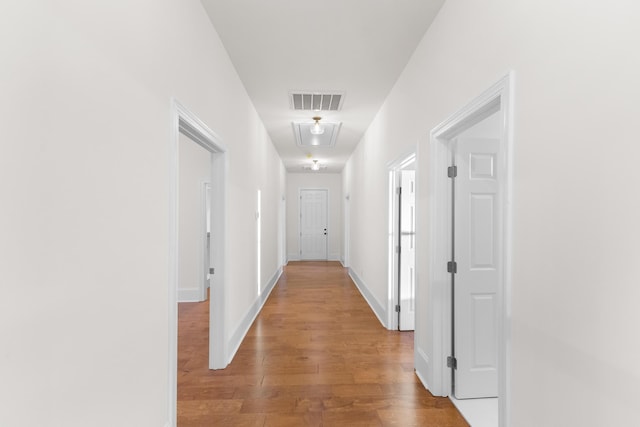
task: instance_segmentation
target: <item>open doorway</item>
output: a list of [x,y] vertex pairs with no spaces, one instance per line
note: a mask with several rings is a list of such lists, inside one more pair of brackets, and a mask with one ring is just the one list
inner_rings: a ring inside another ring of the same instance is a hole
[[403,156],[389,166],[389,280],[389,287],[390,303],[388,324],[390,329],[405,331],[413,331],[415,327],[415,288],[416,284],[415,261],[416,236],[415,229],[416,207],[416,156],[413,152]]
[[[178,352],[178,298],[198,300],[205,299],[208,283],[210,287],[208,313],[208,354],[204,355],[209,369],[225,368],[227,364],[224,317],[225,298],[226,196],[226,150],[216,135],[199,118],[173,99],[170,148],[169,205],[169,293],[168,297],[169,327],[169,375],[168,416],[174,426],[176,421]],[[195,218],[194,224],[180,224],[180,196],[181,192],[183,201],[190,197]],[[188,279],[185,286],[181,287],[181,266],[196,265],[193,269],[187,267],[193,274],[193,279]],[[182,169],[191,167],[197,163],[197,173],[189,178],[190,182],[183,182],[186,175],[181,175]],[[180,156],[192,155],[190,164],[181,164]],[[181,239],[180,233],[191,233],[192,239]],[[195,255],[180,258],[185,251],[191,251]],[[185,190],[192,194],[188,198]]]
[[211,240],[211,197],[212,153],[201,146],[182,133],[179,134],[179,144],[178,233],[178,303],[187,303],[207,300],[212,267],[210,246]]
[[[430,240],[428,293],[434,297],[429,299],[427,316],[433,336],[433,354],[428,381],[432,394],[470,399],[497,395],[497,410],[494,416],[500,426],[509,426],[509,357],[510,327],[508,321],[510,285],[511,164],[510,159],[512,139],[512,77],[510,73],[468,105],[437,126],[431,133],[429,198],[430,202],[429,228]],[[466,416],[464,406],[459,406],[462,414]],[[468,419],[474,425],[481,425]]]

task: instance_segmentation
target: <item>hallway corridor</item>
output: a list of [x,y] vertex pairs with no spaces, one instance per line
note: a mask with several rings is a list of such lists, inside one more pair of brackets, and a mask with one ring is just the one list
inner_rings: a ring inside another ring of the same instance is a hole
[[349,277],[346,269],[336,262],[293,262],[288,265],[240,347],[232,363],[225,370],[211,371],[207,368],[209,302],[179,304],[178,417],[178,427],[203,426],[350,426],[427,426],[462,427],[468,425],[447,398],[436,398],[423,388],[413,371],[413,333],[389,331],[383,328]]

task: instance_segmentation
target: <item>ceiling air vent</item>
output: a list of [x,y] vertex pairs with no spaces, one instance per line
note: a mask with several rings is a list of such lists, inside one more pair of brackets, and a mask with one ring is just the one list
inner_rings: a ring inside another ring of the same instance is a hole
[[344,93],[339,93],[299,92],[292,92],[290,95],[291,108],[295,110],[306,111],[336,111],[341,110],[344,98]]

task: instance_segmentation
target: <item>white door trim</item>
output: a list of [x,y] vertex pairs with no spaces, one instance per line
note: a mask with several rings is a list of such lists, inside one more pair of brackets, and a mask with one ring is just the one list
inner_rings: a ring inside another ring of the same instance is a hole
[[[396,192],[399,183],[397,177],[398,172],[409,163],[415,161],[416,163],[416,182],[417,180],[417,155],[415,149],[411,149],[393,162],[388,163],[389,190],[388,209],[388,285],[387,328],[390,330],[398,330],[398,314],[394,309],[399,303],[398,287],[398,255],[395,248],[400,244],[400,238],[397,227],[399,219],[398,216],[398,198]],[[416,238],[416,245],[419,243]]]
[[211,200],[211,231],[213,237],[211,247],[213,264],[217,270],[211,281],[209,356],[209,367],[213,369],[226,368],[226,342],[224,322],[226,265],[225,255],[227,242],[226,233],[226,187],[227,166],[226,149],[218,137],[208,126],[176,100],[171,99],[171,113],[169,151],[169,233],[168,328],[169,347],[168,364],[169,393],[168,398],[168,415],[170,425],[176,426],[177,390],[177,325],[178,241],[178,230],[179,134],[182,133],[212,153]]
[[503,217],[502,232],[499,239],[502,245],[502,265],[500,289],[498,300],[500,309],[498,343],[498,370],[499,426],[504,427],[510,425],[510,385],[511,327],[510,322],[511,300],[512,206],[513,99],[514,73],[510,72],[478,97],[433,129],[430,135],[430,163],[429,195],[430,205],[429,228],[430,244],[427,319],[433,354],[425,376],[431,392],[436,395],[449,396],[451,392],[451,371],[446,366],[446,357],[451,354],[451,298],[450,275],[445,268],[451,256],[451,194],[447,168],[451,164],[453,153],[449,143],[457,135],[495,112],[501,115],[502,127],[499,157],[500,169],[505,172],[500,184]]

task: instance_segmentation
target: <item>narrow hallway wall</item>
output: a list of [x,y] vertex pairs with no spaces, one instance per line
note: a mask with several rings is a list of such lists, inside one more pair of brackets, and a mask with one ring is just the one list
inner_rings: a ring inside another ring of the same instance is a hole
[[[3,2],[0,6],[0,49],[3,65],[0,70],[1,116],[0,193],[5,196],[0,221],[0,267],[3,293],[0,304],[0,426],[113,426],[158,427],[169,425],[168,316],[169,202],[169,162],[171,103],[173,97],[205,122],[227,147],[228,189],[228,273],[226,336],[238,335],[258,297],[256,282],[260,278],[262,290],[279,272],[277,208],[284,192],[281,161],[199,0],[85,2],[63,0],[56,2]],[[262,193],[261,271],[257,272],[255,218],[257,190]]]
[[299,260],[299,225],[300,203],[299,205],[300,189],[329,189],[328,210],[329,229],[328,238],[328,259],[336,261],[342,259],[342,253],[343,229],[342,224],[343,218],[342,211],[343,199],[341,174],[329,173],[296,173],[288,172],[287,178],[287,260]]
[[624,0],[602,3],[447,0],[343,172],[345,191],[351,195],[351,266],[379,302],[386,302],[386,165],[413,144],[418,144],[418,312],[416,320],[416,352],[428,358],[432,347],[431,334],[424,309],[432,296],[426,293],[429,236],[427,231],[428,217],[429,131],[512,70],[515,74],[515,91],[513,268],[510,322],[512,326],[511,425],[518,427],[632,425],[640,424],[640,410],[632,398],[640,387],[640,343],[629,335],[631,325],[640,324],[636,301],[640,298],[638,253],[640,204],[632,189],[640,182],[640,170],[633,164],[640,154],[633,126],[629,126],[640,113],[639,59],[636,42],[640,37],[640,5]]

